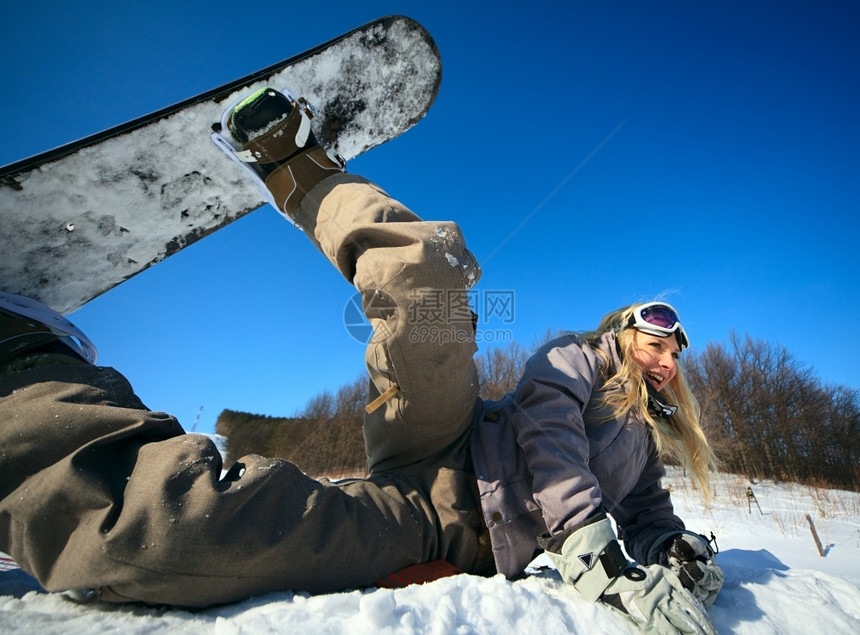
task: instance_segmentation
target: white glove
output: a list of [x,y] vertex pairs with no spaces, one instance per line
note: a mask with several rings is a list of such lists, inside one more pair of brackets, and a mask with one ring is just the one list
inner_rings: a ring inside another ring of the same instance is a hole
[[677,576],[685,588],[691,592],[706,607],[711,607],[721,589],[724,581],[724,575],[721,569],[716,563],[716,554],[705,537],[691,532],[683,531],[664,534],[657,539],[649,552],[648,561],[671,569]]
[[630,617],[644,632],[665,635],[681,633],[695,635],[716,635],[716,631],[704,607],[686,591],[672,570],[656,565],[645,567],[628,561],[616,539],[609,519],[602,513],[573,530],[557,536],[544,535],[538,539],[564,580],[572,585],[589,601],[602,601]]

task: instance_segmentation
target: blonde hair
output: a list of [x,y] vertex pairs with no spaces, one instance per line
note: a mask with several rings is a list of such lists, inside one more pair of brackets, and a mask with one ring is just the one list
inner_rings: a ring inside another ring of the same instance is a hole
[[633,329],[626,327],[639,303],[614,311],[604,316],[597,330],[581,336],[603,359],[608,369],[609,365],[609,356],[598,347],[598,341],[608,331],[617,331],[616,339],[622,363],[614,375],[607,377],[603,390],[603,403],[611,410],[613,418],[621,418],[634,409],[650,428],[658,451],[661,456],[674,459],[690,472],[694,480],[701,489],[706,503],[710,500],[710,485],[709,470],[716,470],[716,459],[700,424],[700,411],[698,402],[690,389],[680,364],[673,379],[661,392],[668,402],[678,407],[676,414],[665,419],[653,416],[648,407],[649,396],[643,370],[634,360],[636,347]]

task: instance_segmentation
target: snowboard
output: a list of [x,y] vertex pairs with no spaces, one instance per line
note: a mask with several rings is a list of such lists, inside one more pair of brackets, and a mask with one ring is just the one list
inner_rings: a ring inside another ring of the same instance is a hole
[[321,144],[349,160],[407,131],[425,115],[435,99],[442,78],[439,51],[429,33],[413,19],[391,15],[369,23],[303,53],[152,114],[0,169],[0,290],[32,297],[63,313],[70,313],[95,297],[264,204],[264,199],[242,168],[229,159],[209,138],[225,108],[242,96],[267,85],[304,97],[316,109],[311,127]]

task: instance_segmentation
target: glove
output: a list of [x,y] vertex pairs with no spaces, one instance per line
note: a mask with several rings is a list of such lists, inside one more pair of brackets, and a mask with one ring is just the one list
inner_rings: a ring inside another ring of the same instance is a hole
[[669,569],[656,565],[645,567],[628,561],[615,537],[610,520],[602,513],[576,528],[556,536],[543,535],[538,540],[565,581],[571,584],[589,601],[601,601],[625,614],[637,624],[643,632],[664,635],[673,634],[716,635],[716,631],[704,607],[686,591],[674,573]]
[[649,551],[648,562],[661,565],[670,569],[675,573],[683,585],[688,590],[706,607],[710,607],[715,600],[724,582],[724,575],[720,567],[715,562],[716,554],[705,537],[691,532],[683,531],[679,532],[675,531],[664,534],[657,539]]

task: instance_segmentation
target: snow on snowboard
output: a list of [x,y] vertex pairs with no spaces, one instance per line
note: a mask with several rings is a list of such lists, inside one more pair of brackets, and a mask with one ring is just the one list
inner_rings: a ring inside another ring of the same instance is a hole
[[105,291],[264,204],[263,198],[242,168],[236,165],[209,139],[213,124],[220,121],[223,110],[238,98],[266,85],[288,89],[314,106],[313,130],[321,144],[348,160],[405,132],[422,118],[433,103],[441,81],[441,63],[435,43],[423,27],[407,17],[391,16],[371,22],[309,51],[148,116],[0,169],[0,290],[30,296],[63,313],[71,312]]

